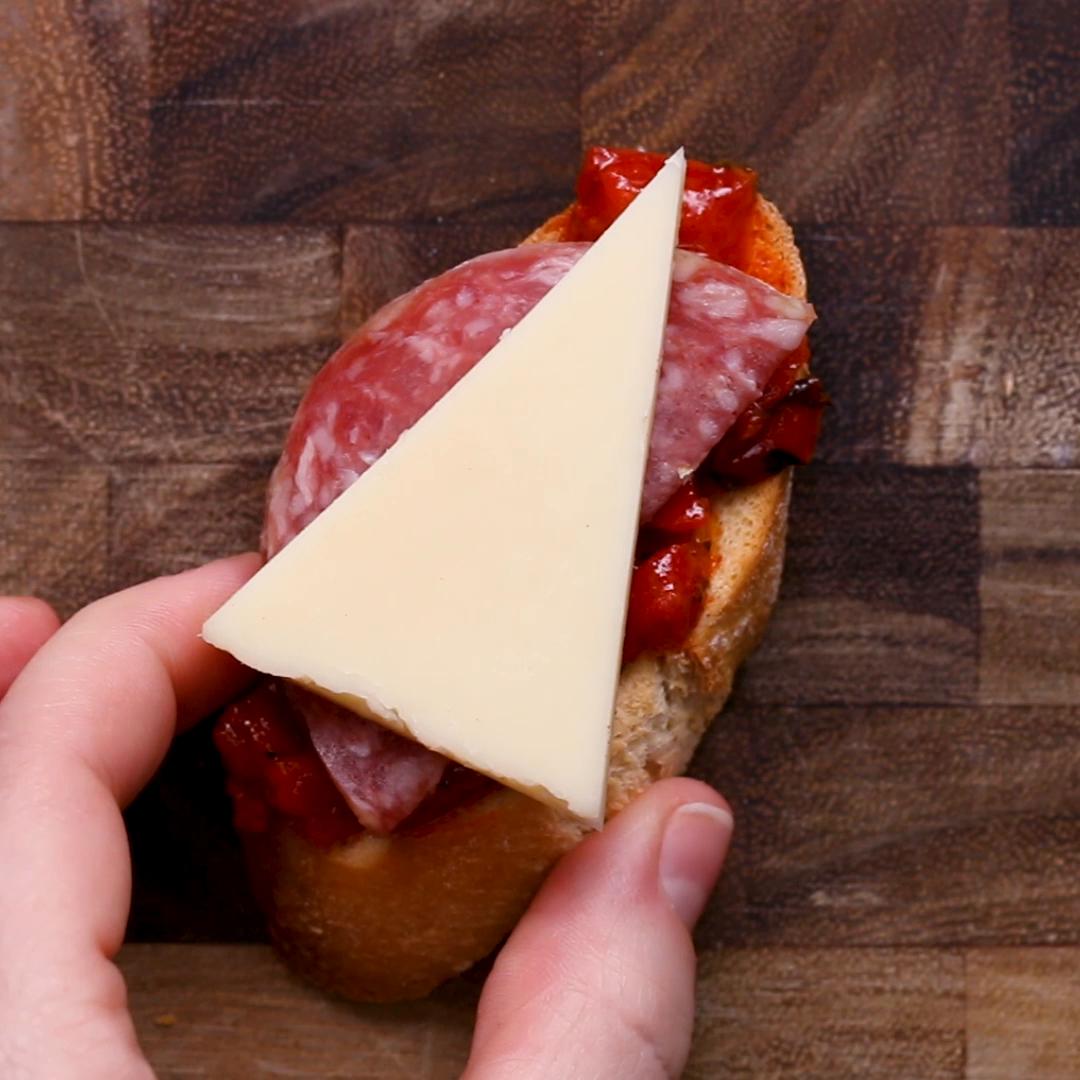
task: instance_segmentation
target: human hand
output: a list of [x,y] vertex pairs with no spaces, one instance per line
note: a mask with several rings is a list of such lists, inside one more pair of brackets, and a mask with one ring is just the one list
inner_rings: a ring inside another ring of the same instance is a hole
[[[149,779],[174,736],[239,692],[251,674],[197,638],[202,622],[257,568],[257,557],[243,556],[135,587],[92,604],[58,630],[54,614],[38,601],[0,599],[0,880],[0,1076],[141,1078],[153,1075],[138,1046],[121,976],[112,961],[121,944],[130,901],[130,860],[120,811]],[[730,839],[731,815],[715,791],[693,780],[671,780],[656,785],[600,832],[588,838],[558,866],[505,946],[483,989],[467,1080],[542,1077],[665,1077],[679,1074],[688,1050],[693,1018],[694,953],[689,933],[712,887]]]

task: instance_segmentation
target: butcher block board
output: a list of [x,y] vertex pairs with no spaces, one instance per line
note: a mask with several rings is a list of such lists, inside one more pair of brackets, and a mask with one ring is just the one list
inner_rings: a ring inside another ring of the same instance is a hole
[[[470,255],[514,242],[566,202],[585,145],[630,142],[749,163],[797,229],[820,319],[813,333],[815,364],[835,397],[817,463],[798,474],[783,592],[770,631],[692,766],[734,804],[738,831],[726,876],[699,929],[700,1007],[689,1077],[1064,1079],[1080,1074],[1080,35],[1070,1],[618,0],[394,0],[4,0],[0,19],[0,591],[41,593],[66,615],[105,591],[256,544],[263,486],[303,387],[339,340],[386,299]],[[418,1005],[357,1009],[295,982],[269,950],[242,878],[219,769],[203,728],[183,738],[130,812],[136,891],[123,965],[143,1046],[162,1077],[453,1077],[461,1069],[483,972],[471,972]]]

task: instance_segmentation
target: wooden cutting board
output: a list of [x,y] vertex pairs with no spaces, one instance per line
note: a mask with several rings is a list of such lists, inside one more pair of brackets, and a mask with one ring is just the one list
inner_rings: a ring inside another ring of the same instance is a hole
[[[104,592],[256,543],[263,485],[303,386],[341,337],[386,299],[467,256],[515,241],[567,201],[583,146],[596,142],[636,143],[749,163],[798,230],[816,303],[815,362],[835,397],[818,463],[798,476],[783,594],[768,636],[693,765],[734,803],[739,831],[723,885],[700,926],[700,1013],[689,1077],[1080,1078],[1080,20],[1071,1],[589,0],[555,3],[520,0],[4,0],[0,28],[0,591],[39,592],[66,614]],[[268,950],[241,876],[219,770],[203,730],[184,738],[129,815],[136,863],[135,902],[123,962],[143,1044],[162,1077],[453,1077],[464,1059],[481,973],[471,973],[419,1005],[367,1010],[327,1000],[293,981]]]

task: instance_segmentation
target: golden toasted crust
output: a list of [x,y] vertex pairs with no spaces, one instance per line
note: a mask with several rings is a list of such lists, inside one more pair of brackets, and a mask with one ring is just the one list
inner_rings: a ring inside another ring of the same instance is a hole
[[315,983],[358,1001],[391,1001],[420,997],[491,951],[515,923],[558,854],[570,848],[582,836],[581,827],[546,806],[509,789],[501,789],[475,805],[443,819],[426,835],[385,838],[367,836],[327,854],[313,847],[288,828],[246,840],[249,869],[258,900],[269,915],[272,938],[293,967]]
[[[419,997],[493,950],[513,926],[553,862],[582,838],[583,827],[519,793],[505,789],[440,820],[423,836],[365,837],[329,852],[317,850],[287,828],[276,827],[267,835],[245,838],[250,873],[276,944],[294,967],[314,983],[359,1001],[393,1001]],[[757,485],[718,496],[713,503],[719,523],[719,559],[710,582],[704,612],[686,647],[678,652],[640,658],[624,669],[617,694],[609,771],[608,810],[613,815],[651,782],[684,771],[703,733],[728,696],[736,670],[760,639],[776,596],[782,565],[791,470]],[[748,271],[784,291],[805,298],[805,277],[791,231],[774,206],[759,196],[752,221]],[[564,210],[535,231],[525,242],[562,239],[569,214]]]

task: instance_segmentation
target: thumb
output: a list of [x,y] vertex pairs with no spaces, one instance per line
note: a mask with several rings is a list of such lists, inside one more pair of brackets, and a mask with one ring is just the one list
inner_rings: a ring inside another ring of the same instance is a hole
[[596,834],[589,837],[559,864],[502,950],[482,994],[466,1080],[545,1077],[602,1079],[610,1077],[660,1078],[678,1075],[685,1064],[693,1025],[695,958],[690,932],[705,904],[726,855],[732,829],[731,810],[714,790],[696,780],[678,779],[657,783]]

